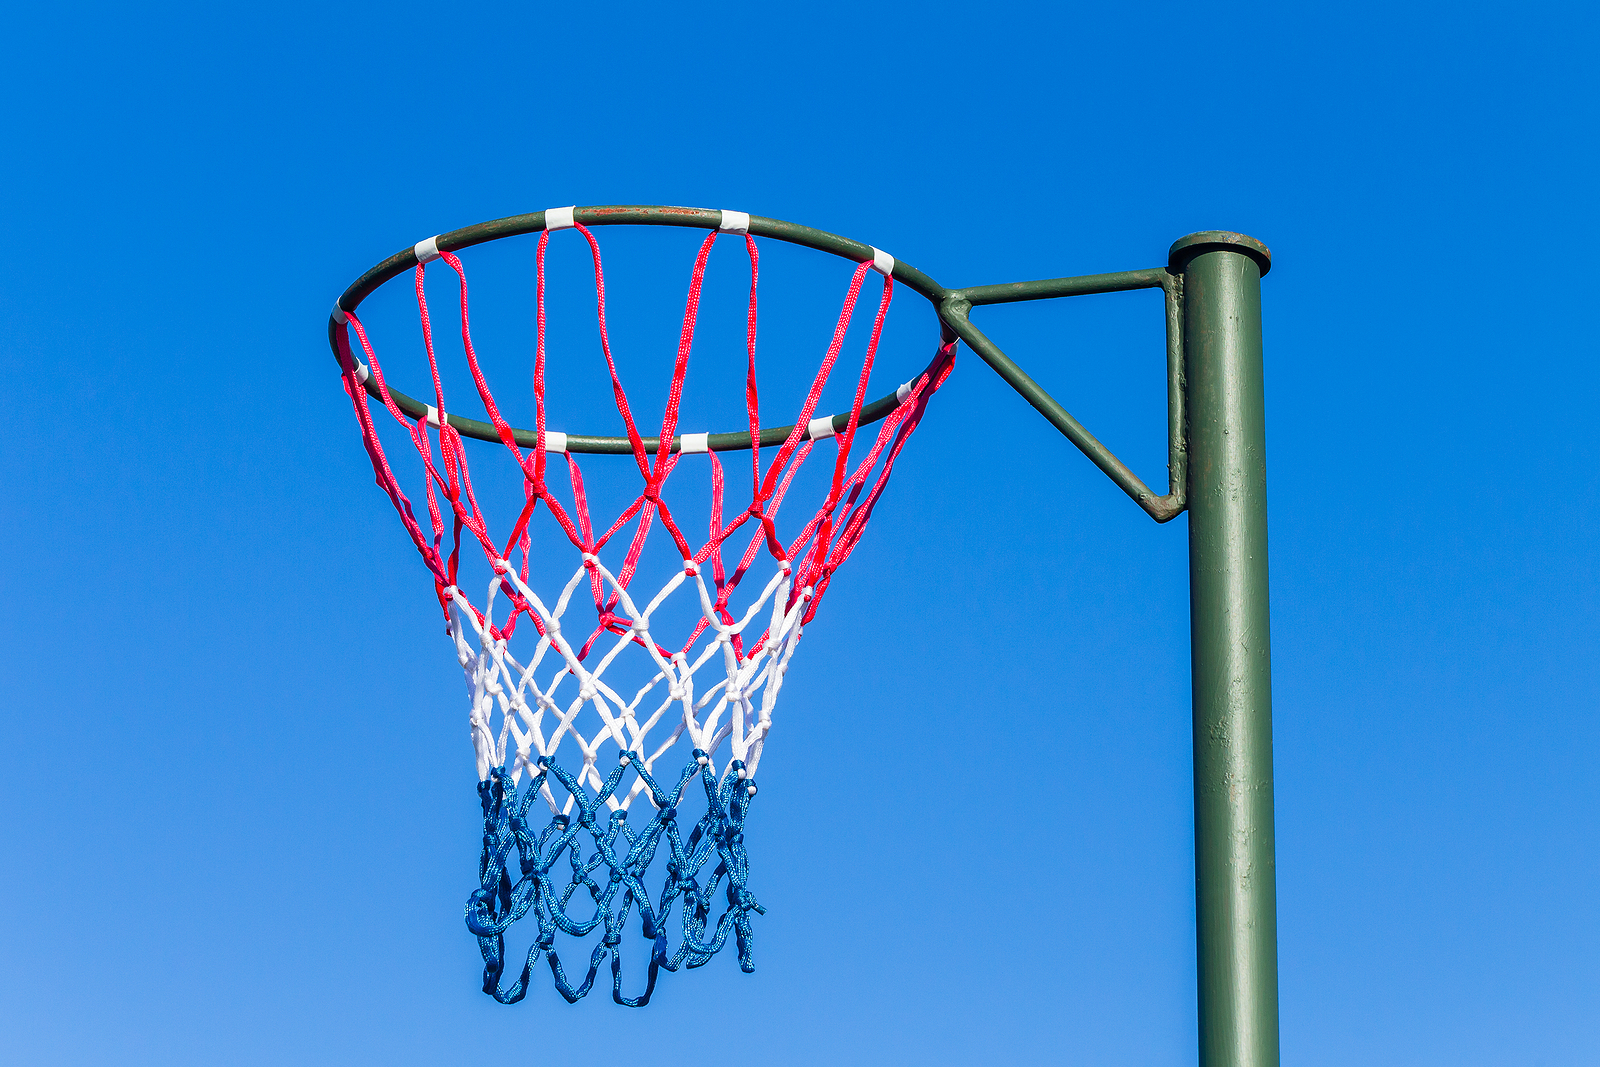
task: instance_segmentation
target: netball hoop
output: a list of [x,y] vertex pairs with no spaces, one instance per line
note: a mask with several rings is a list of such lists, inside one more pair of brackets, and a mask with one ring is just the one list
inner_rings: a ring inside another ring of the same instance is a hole
[[[661,972],[705,965],[732,939],[743,970],[752,971],[755,897],[745,836],[786,673],[836,574],[859,544],[901,453],[952,369],[958,340],[973,350],[1158,523],[1188,511],[1194,702],[1196,908],[1202,1063],[1277,1064],[1275,905],[1260,284],[1272,261],[1260,241],[1224,230],[1192,234],[1173,244],[1164,267],[949,290],[877,248],[821,231],[734,211],[657,207],[569,207],[498,220],[424,240],[372,268],[335,303],[328,332],[374,473],[426,566],[465,685],[484,827],[479,875],[465,914],[484,956],[484,990],[506,1004],[522,999],[540,957],[569,1002],[586,995],[609,957],[616,1002],[645,1005]],[[970,310],[983,305],[1149,288],[1162,290],[1167,334],[1168,492],[1152,490],[972,324]],[[687,295],[657,433],[645,436],[613,355],[597,228],[622,224],[707,230],[690,267]],[[842,257],[840,313],[809,343],[817,361],[798,402],[771,427],[756,376],[760,266],[759,237]],[[492,240],[536,233],[530,414],[517,429],[502,412],[469,326],[466,269],[457,252]],[[584,249],[593,268],[597,343],[622,436],[572,433],[563,408],[549,424],[546,258],[553,234]],[[720,243],[748,262],[749,291],[739,313],[743,414],[724,432],[680,425],[709,258]],[[429,368],[432,403],[398,392],[357,309],[379,285],[413,272],[422,343],[412,364]],[[898,288],[908,288],[933,306],[930,362],[896,369],[893,390],[873,385],[888,312]],[[423,279],[434,260],[459,293],[461,382],[483,420],[450,407]],[[630,457],[639,479],[609,507],[596,502],[576,457],[596,453]],[[519,977],[505,988],[506,934],[520,921],[534,929]],[[642,989],[624,991],[623,941],[649,955]],[[557,945],[590,941],[587,973],[568,977]],[[467,437],[497,446],[479,454],[477,483],[469,472]],[[830,412],[823,401],[833,376],[850,386]],[[497,489],[481,464],[492,457],[510,474]],[[864,293],[872,323],[850,332]],[[698,477],[710,490],[695,502],[683,487]],[[402,478],[395,448],[415,454]],[[426,516],[412,507],[420,485]]]
[[[362,279],[336,306],[331,334],[372,467],[432,577],[457,661],[465,673],[485,832],[479,885],[467,904],[467,922],[486,959],[484,990],[508,1004],[524,997],[532,965],[544,954],[561,994],[573,1002],[587,993],[608,954],[618,1003],[646,1004],[660,970],[705,964],[733,935],[742,969],[753,970],[751,913],[762,910],[751,890],[743,834],[785,673],[835,574],[858,544],[899,455],[952,366],[956,341],[942,338],[928,367],[871,405],[866,395],[895,284],[895,261],[883,251],[836,239],[836,251],[853,260],[837,320],[802,404],[787,425],[763,427],[757,376],[759,254],[748,214],[677,209],[565,209],[421,242]],[[658,435],[641,434],[611,351],[600,245],[590,225],[622,222],[709,228],[690,269],[689,292]],[[547,427],[545,258],[552,233],[569,229],[587,244],[594,270],[598,339],[625,438],[587,437]],[[502,414],[471,338],[465,267],[453,250],[523,231],[538,231],[533,427],[515,430]],[[679,416],[709,255],[724,234],[749,261],[744,395],[748,425],[731,433],[679,432]],[[423,348],[431,374],[434,404],[420,404],[392,388],[356,307],[371,289],[408,268],[414,269]],[[462,351],[488,424],[458,416],[447,402],[422,278],[435,259],[458,277]],[[852,363],[853,401],[844,413],[818,415],[817,404],[843,356],[847,333],[869,274],[882,280],[864,352]],[[626,452],[636,465],[641,487],[612,514],[593,509],[575,453]],[[692,540],[667,501],[670,476],[699,453],[712,468],[709,536]],[[469,471],[464,437],[493,440],[520,471],[521,497],[508,503],[479,498]],[[378,431],[386,413],[416,455],[428,515],[419,520]],[[620,944],[632,914],[651,949],[643,993],[624,994]],[[501,987],[507,929],[530,914],[538,931],[517,981]],[[569,980],[556,947],[556,935],[598,936],[582,981]],[[820,448],[831,466],[820,500],[791,500],[796,475]],[[667,575],[639,573],[646,542],[658,526],[674,546],[677,563]],[[533,558],[529,526],[541,520],[555,524],[570,546],[565,559]],[[695,607],[686,629],[668,633],[658,621],[685,598]],[[718,453],[749,451],[749,476],[725,476]],[[482,583],[468,586],[462,549],[481,552],[487,567]],[[648,665],[640,684],[612,683],[629,657]],[[562,578],[556,596],[541,596],[531,578],[535,567]],[[667,858],[658,887],[644,881],[659,852]],[[579,630],[570,626],[581,601],[595,613]],[[725,499],[742,480],[748,495]]]

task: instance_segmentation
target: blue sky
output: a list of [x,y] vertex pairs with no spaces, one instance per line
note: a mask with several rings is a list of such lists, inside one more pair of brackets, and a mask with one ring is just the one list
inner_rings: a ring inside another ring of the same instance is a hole
[[[4,715],[0,722],[0,1053],[16,1063],[413,1063],[729,1047],[744,1063],[1193,1063],[1193,928],[1185,529],[1154,525],[970,353],[963,353],[794,662],[748,837],[761,902],[755,975],[726,958],[662,981],[655,1004],[633,1013],[598,995],[570,1008],[542,980],[524,1004],[504,1009],[477,991],[478,953],[460,918],[476,869],[478,813],[460,677],[440,632],[430,584],[367,468],[323,333],[330,302],[360,271],[418,238],[486,219],[575,202],[723,205],[850,234],[956,285],[1157,266],[1183,233],[1221,227],[1258,236],[1276,255],[1263,291],[1267,376],[1283,1054],[1294,1064],[1593,1063],[1600,996],[1596,495],[1594,291],[1594,13],[1577,5],[1140,6],[559,8],[280,4],[258,9],[62,6],[10,14],[0,206],[13,251],[0,266],[0,367],[6,389]],[[989,334],[1150,481],[1165,463],[1159,297],[1137,293],[981,311]],[[680,301],[694,242],[655,246],[604,233],[644,381],[653,311]],[[527,311],[530,242],[466,261],[486,319]],[[893,385],[927,358],[908,291],[883,373]],[[401,280],[387,294],[396,364],[420,387]],[[831,274],[814,300],[831,317],[844,282]]]

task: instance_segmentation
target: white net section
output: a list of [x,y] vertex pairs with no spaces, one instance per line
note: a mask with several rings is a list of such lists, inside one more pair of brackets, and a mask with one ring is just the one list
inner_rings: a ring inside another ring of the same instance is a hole
[[[690,559],[643,607],[595,555],[584,553],[582,565],[571,575],[553,606],[547,606],[503,560],[488,589],[484,622],[456,587],[446,588],[452,606],[450,630],[472,699],[471,725],[480,781],[495,767],[505,768],[516,785],[524,773],[537,773],[537,759],[553,761],[564,742],[579,749],[582,768],[573,776],[599,794],[606,781],[598,766],[609,750],[614,764],[635,752],[647,773],[684,738],[691,745],[694,760],[720,778],[715,762],[725,741],[739,778],[754,778],[786,669],[802,635],[801,621],[815,591],[808,586],[792,597],[792,566],[782,559],[758,596],[735,621],[723,622],[729,612],[718,608],[719,588],[708,588],[701,566]],[[587,665],[562,631],[562,620],[580,590],[596,593],[597,607],[614,598],[625,629],[608,634],[610,647]],[[488,625],[503,586],[509,582],[539,620],[537,642],[523,660],[514,655],[504,634]],[[704,628],[687,650],[671,651],[656,642],[650,621],[674,595],[697,598]],[[631,694],[619,693],[607,679],[612,665],[627,653],[648,654],[654,673]],[[647,787],[637,775],[626,793],[605,799],[611,811],[625,810]],[[574,796],[558,801],[547,780],[539,790],[553,813],[571,815]],[[752,642],[749,635],[753,625],[766,627]]]

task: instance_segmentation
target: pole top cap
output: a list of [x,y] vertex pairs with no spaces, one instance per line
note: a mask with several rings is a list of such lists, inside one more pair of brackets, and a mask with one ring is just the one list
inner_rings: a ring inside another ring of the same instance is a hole
[[1271,254],[1268,248],[1259,240],[1237,232],[1216,230],[1192,233],[1176,241],[1169,250],[1169,267],[1174,270],[1180,270],[1195,256],[1208,252],[1222,250],[1231,251],[1247,255],[1256,261],[1263,276],[1269,271],[1271,264]]

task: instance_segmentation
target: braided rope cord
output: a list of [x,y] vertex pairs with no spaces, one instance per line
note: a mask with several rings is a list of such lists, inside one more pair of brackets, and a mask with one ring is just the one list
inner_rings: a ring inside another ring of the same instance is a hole
[[[542,231],[536,245],[535,448],[525,453],[498,408],[472,342],[465,270],[457,255],[434,250],[415,267],[415,291],[436,403],[424,418],[411,420],[394,403],[366,328],[349,312],[335,335],[343,377],[375,475],[428,569],[468,688],[484,828],[479,881],[466,906],[466,920],[484,955],[484,991],[508,1005],[525,997],[531,969],[543,954],[560,994],[573,1003],[590,991],[602,962],[611,958],[614,1001],[633,1007],[649,1003],[660,970],[703,966],[734,936],[742,970],[753,971],[751,912],[764,912],[750,891],[743,832],[783,676],[836,571],[856,548],[901,450],[954,365],[955,342],[944,343],[931,367],[901,390],[902,398],[853,469],[849,463],[894,284],[886,273],[824,501],[793,539],[781,541],[775,520],[798,472],[815,448],[806,430],[837,362],[872,260],[855,266],[832,336],[792,429],[769,464],[762,465],[756,370],[758,248],[748,233],[741,234],[750,265],[745,396],[751,439],[751,502],[729,519],[724,512],[726,478],[718,455],[707,451],[713,484],[708,539],[694,549],[661,494],[684,454],[672,451],[707,264],[719,231],[709,232],[696,254],[656,454],[647,451],[612,355],[600,246],[587,226],[572,225],[587,243],[594,272],[600,347],[644,489],[598,537],[578,464],[563,449],[571,509],[558,500],[547,481],[551,435],[546,423],[546,254],[552,231]],[[458,280],[462,348],[479,400],[522,474],[523,502],[505,541],[495,541],[473,488],[461,435],[450,425],[424,283],[425,263],[436,256]],[[541,502],[581,559],[551,606],[530,587],[530,520]],[[369,378],[382,405],[409,437],[423,468],[427,526],[420,522],[384,451],[364,385]],[[672,540],[682,565],[642,606],[630,590],[649,534],[658,522]],[[650,628],[651,615],[684,585],[700,610],[687,639],[674,649],[658,643]],[[646,988],[637,996],[624,995],[620,947],[623,930],[634,908],[650,951]],[[464,532],[478,542],[493,572],[480,609],[457,584]],[[517,981],[503,989],[506,931],[531,912],[538,932]],[[629,699],[606,681],[607,670],[629,648],[643,650],[655,672]],[[555,950],[557,932],[581,939],[599,931],[586,976],[574,986]],[[575,645],[562,630],[562,621],[583,585],[598,617],[593,631]],[[765,549],[774,572],[737,614],[731,600]],[[687,735],[692,757],[669,788],[660,784],[654,766]],[[707,803],[686,835],[679,826],[679,807],[698,778]],[[724,544],[748,523],[754,530],[731,572],[723,559]],[[631,523],[634,531],[615,572],[599,556]],[[531,653],[514,654],[510,644],[524,616],[536,632]],[[659,853],[665,858],[666,879],[653,899],[643,880]],[[629,826],[628,809],[641,794],[654,813],[641,830]],[[575,773],[555,761],[568,737],[580,756]],[[721,676],[699,693],[695,674],[716,660]],[[605,775],[598,767],[604,744],[615,744],[618,763]],[[593,907],[585,918],[570,910],[581,889]],[[537,796],[550,815],[541,828],[530,811]],[[720,772],[715,761],[725,741],[729,757]],[[353,330],[366,362],[350,346]],[[712,921],[717,894],[726,902]],[[766,627],[750,641],[758,617]]]

